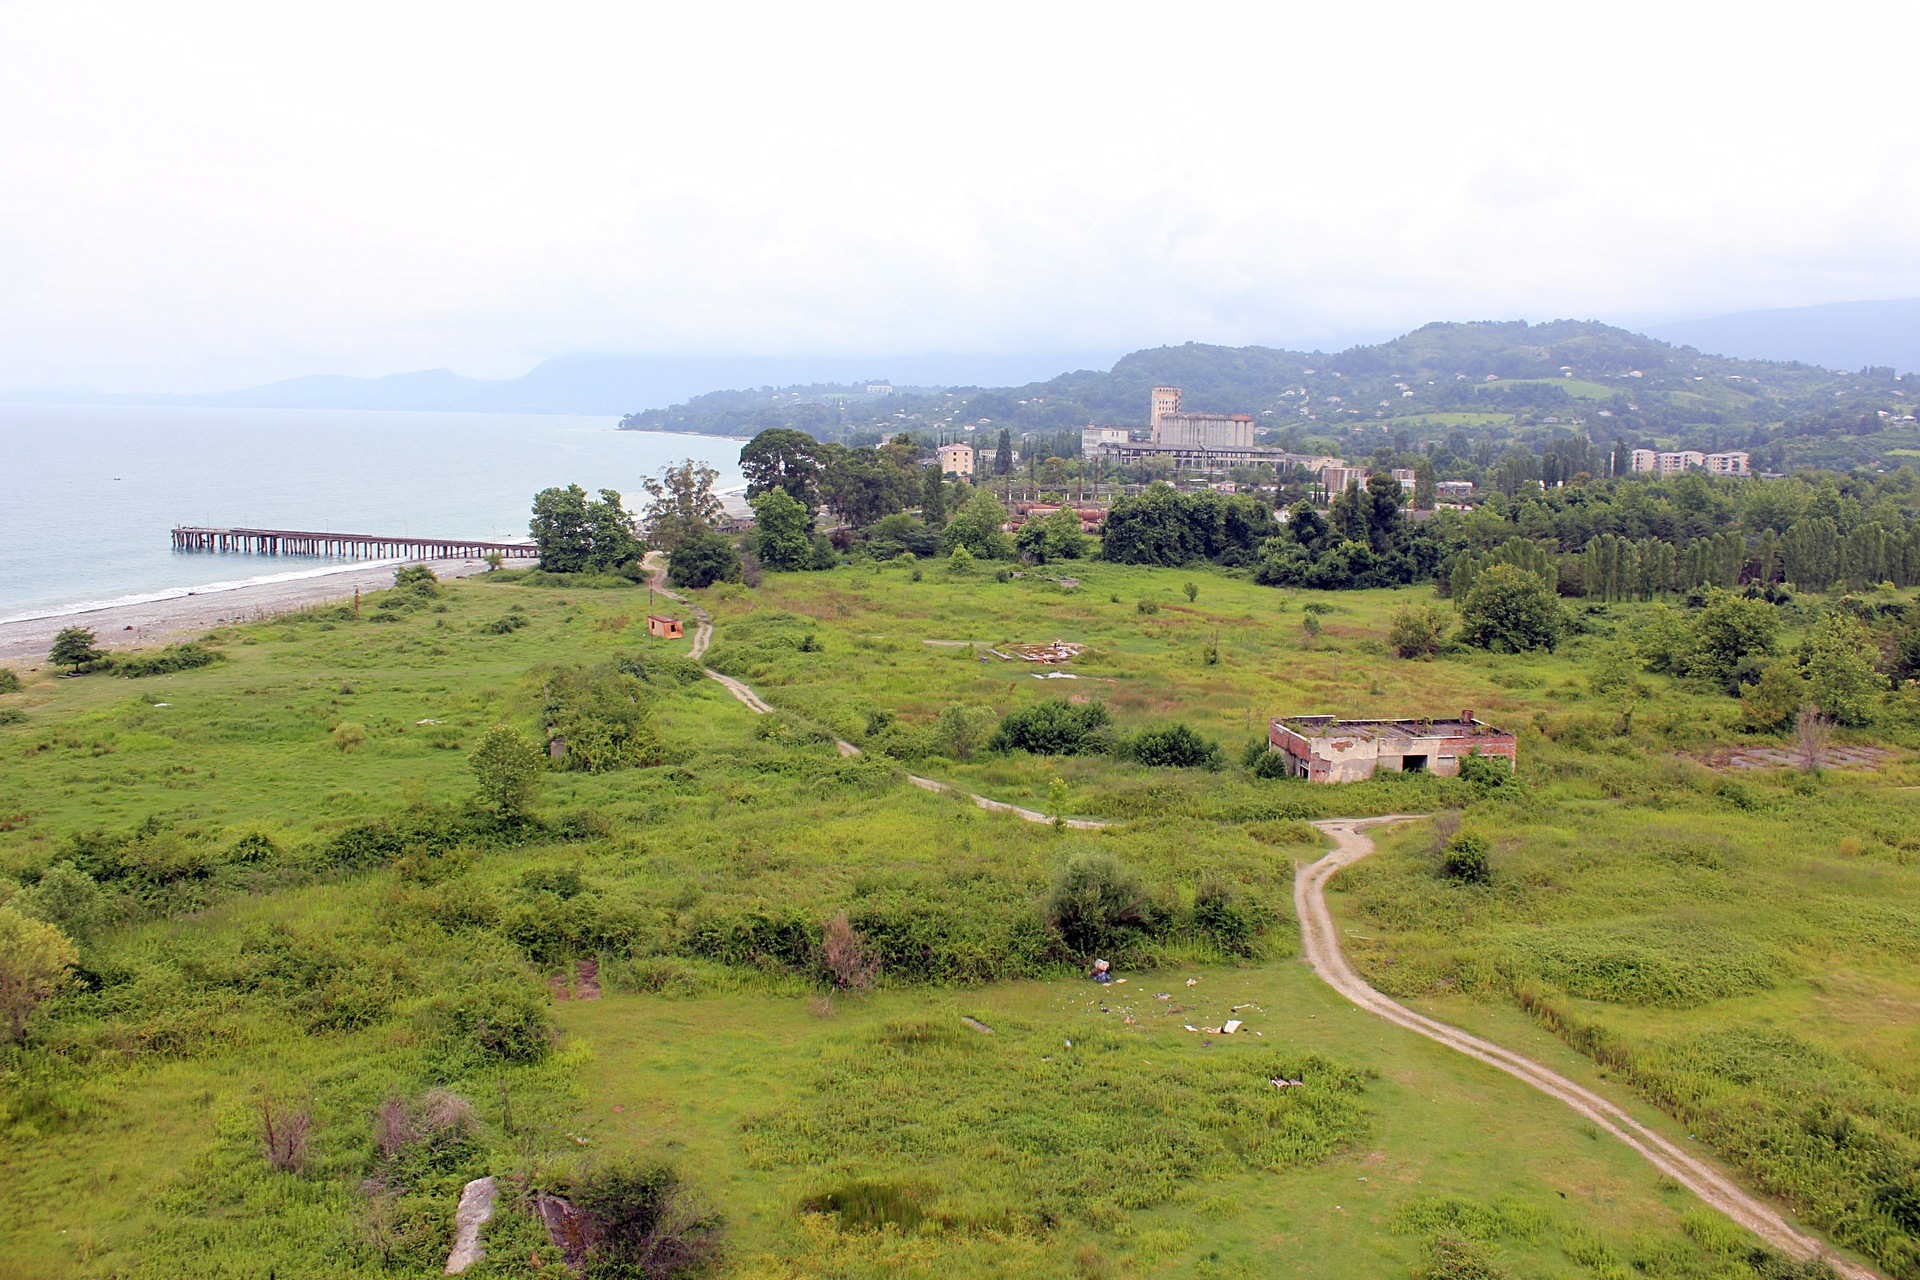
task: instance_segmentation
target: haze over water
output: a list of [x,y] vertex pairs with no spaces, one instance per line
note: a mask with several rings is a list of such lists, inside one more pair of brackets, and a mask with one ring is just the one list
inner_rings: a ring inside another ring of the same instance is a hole
[[169,533],[178,524],[244,525],[357,533],[514,540],[526,538],[531,497],[541,487],[571,483],[619,490],[632,510],[643,504],[642,477],[689,456],[720,470],[719,489],[740,485],[739,440],[617,431],[612,417],[299,410],[0,406],[0,621],[69,607],[302,572],[344,562],[317,557],[172,552]]

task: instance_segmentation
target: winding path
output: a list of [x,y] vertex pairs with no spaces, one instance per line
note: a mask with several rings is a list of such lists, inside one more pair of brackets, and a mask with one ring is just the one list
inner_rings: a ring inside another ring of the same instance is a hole
[[[664,557],[656,551],[650,552],[642,563],[651,570],[649,584],[656,593],[686,605],[698,626],[687,657],[698,661],[710,645],[713,627],[710,615],[702,607],[668,588],[665,581]],[[979,808],[991,812],[1011,814],[1029,822],[1051,824],[1054,819],[1043,812],[963,791],[934,779],[908,774],[905,779],[914,786],[934,793],[963,795]],[[771,714],[775,709],[743,682],[708,667],[703,671],[755,714]],[[1098,819],[1064,818],[1063,825],[1072,829],[1098,829],[1110,824]],[[860,748],[836,737],[833,744],[844,758],[861,754]]]
[[[1301,925],[1305,957],[1322,980],[1363,1010],[1508,1073],[1557,1100],[1635,1150],[1653,1166],[1771,1246],[1796,1258],[1821,1258],[1848,1280],[1884,1280],[1880,1273],[1835,1254],[1826,1242],[1793,1226],[1775,1206],[1742,1188],[1723,1170],[1641,1123],[1619,1106],[1541,1064],[1460,1029],[1416,1013],[1383,995],[1358,976],[1346,961],[1323,893],[1333,874],[1375,851],[1364,828],[1415,820],[1421,815],[1389,815],[1372,818],[1325,819],[1312,824],[1334,839],[1336,850],[1297,869],[1294,893],[1296,913]],[[663,558],[655,551],[644,562],[653,570],[650,583],[656,592],[685,605],[699,623],[688,656],[698,660],[711,644],[712,618],[701,606],[666,588]],[[1049,823],[1053,820],[1042,812],[966,792],[936,780],[909,774],[906,780],[925,791],[963,795],[986,811],[1012,814],[1030,822]],[[748,684],[706,667],[704,672],[757,715],[774,711]],[[1094,830],[1110,824],[1096,819],[1066,819],[1064,826]],[[854,744],[835,738],[835,745],[844,757],[861,754]]]
[[1294,905],[1301,925],[1306,958],[1324,981],[1363,1010],[1500,1069],[1556,1099],[1638,1152],[1652,1165],[1776,1249],[1800,1259],[1820,1257],[1848,1280],[1881,1280],[1878,1273],[1835,1254],[1825,1242],[1796,1228],[1770,1203],[1743,1189],[1724,1171],[1639,1122],[1615,1104],[1533,1060],[1451,1026],[1411,1011],[1374,989],[1353,971],[1339,946],[1338,935],[1324,897],[1325,885],[1338,871],[1374,851],[1374,842],[1362,832],[1365,827],[1413,820],[1410,816],[1395,815],[1366,819],[1328,819],[1313,824],[1335,840],[1336,849],[1319,860],[1297,868]]

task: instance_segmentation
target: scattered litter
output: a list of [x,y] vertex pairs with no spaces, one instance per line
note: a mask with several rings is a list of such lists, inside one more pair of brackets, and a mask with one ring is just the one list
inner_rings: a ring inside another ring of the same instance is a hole
[[1135,1023],[1135,1019],[1131,1015],[1124,1017],[1124,1025],[1132,1025]]
[[1066,672],[1053,671],[1042,674],[1038,673],[1033,673],[1030,678],[1043,679],[1079,679],[1078,675]]
[[1097,983],[1107,984],[1113,981],[1113,977],[1110,971],[1110,962],[1104,959],[1096,958],[1087,976]]
[[170,703],[161,702],[152,704],[156,708],[163,708],[170,707]]
[[1358,1181],[1363,1182],[1369,1181],[1368,1177],[1362,1176],[1358,1178]]
[[1100,1006],[1100,1012],[1104,1014],[1109,1013],[1110,1011],[1107,1006],[1102,1005],[1104,1006]]
[[1072,1047],[1072,1043],[1070,1039],[1065,1039],[1065,1045],[1068,1049]]
[[1190,978],[1186,980],[1186,985],[1190,988],[1196,986],[1199,980],[1196,978]]
[[1300,1080],[1288,1079],[1280,1077],[1271,1077],[1269,1083],[1277,1088],[1302,1087],[1304,1082]]
[[1242,1021],[1237,1019],[1231,1019],[1224,1022],[1222,1026],[1222,1034],[1230,1035],[1238,1032],[1240,1028],[1244,1025]]
[[1184,1024],[1184,1029],[1189,1032],[1197,1032],[1199,1029],[1190,1024]]
[[616,1113],[623,1113],[624,1109],[623,1104],[614,1104],[612,1110]]
[[1237,1012],[1248,1009],[1253,1009],[1257,1011],[1264,1011],[1255,1003],[1246,1003],[1238,1005],[1232,1007],[1232,1012]]
[[1254,1035],[1263,1037],[1263,1033],[1258,1030],[1252,1030]]
[[1114,981],[1115,985],[1124,985],[1128,980],[1124,978],[1116,978]]
[[1030,662],[1052,664],[1068,661],[1085,650],[1085,645],[1056,640],[1050,644],[1041,645],[1019,644],[1006,646],[1012,651],[1011,655],[1001,653],[996,649],[992,651],[1009,660],[1016,658]]
[[1171,996],[1170,993],[1162,992],[1160,993],[1155,993],[1154,998],[1157,1000],[1170,1000]]
[[441,723],[438,719],[421,719],[415,722],[417,726],[435,726]]
[[1222,1034],[1222,1029],[1216,1026],[1212,1027],[1203,1027],[1199,1029],[1205,1034],[1212,1035]]
[[983,1022],[970,1016],[962,1016],[960,1020],[965,1026],[977,1032],[985,1034],[994,1034],[994,1029]]

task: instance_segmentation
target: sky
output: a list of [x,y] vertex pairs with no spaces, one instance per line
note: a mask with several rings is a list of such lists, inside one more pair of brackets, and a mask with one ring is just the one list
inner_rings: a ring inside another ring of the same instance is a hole
[[1751,308],[1920,295],[1920,113],[1912,106],[1920,6],[1888,4],[983,3],[382,4],[0,3],[0,385],[203,391],[317,372],[375,375],[441,366],[476,377],[514,377],[547,356],[586,352],[681,356],[811,356],[1122,351],[1187,341],[1335,346],[1440,319],[1678,318]]

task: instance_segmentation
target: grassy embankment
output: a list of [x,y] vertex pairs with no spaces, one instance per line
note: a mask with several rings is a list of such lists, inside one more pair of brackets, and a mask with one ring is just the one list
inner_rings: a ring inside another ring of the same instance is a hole
[[[44,1011],[6,1077],[0,1249],[22,1275],[435,1273],[459,1182],[485,1169],[545,1183],[580,1162],[634,1153],[672,1160],[729,1219],[729,1267],[740,1274],[1373,1274],[1415,1266],[1448,1233],[1523,1275],[1739,1273],[1730,1238],[1633,1158],[1510,1080],[1349,1010],[1294,963],[1289,887],[1305,815],[1469,805],[1468,824],[1501,840],[1490,887],[1442,885],[1410,833],[1347,878],[1361,959],[1376,980],[1578,1073],[1582,1061],[1514,1010],[1517,991],[1591,1049],[1594,1024],[1639,1058],[1605,1057],[1614,1095],[1676,1103],[1659,1057],[1760,1009],[1782,1024],[1748,1059],[1815,1045],[1861,1086],[1830,1098],[1829,1120],[1898,1130],[1916,1085],[1900,1073],[1901,940],[1830,924],[1905,910],[1912,877],[1883,827],[1903,811],[1904,765],[1871,778],[1745,779],[1733,790],[1671,754],[1728,736],[1729,700],[1666,688],[1624,742],[1588,724],[1578,655],[1405,663],[1385,656],[1384,622],[1403,591],[1325,596],[1324,636],[1305,642],[1305,603],[1219,574],[1081,566],[1079,588],[896,568],[774,578],[758,592],[713,591],[717,666],[752,682],[783,714],[772,724],[665,662],[637,666],[667,763],[600,774],[550,774],[538,824],[514,829],[467,811],[466,750],[497,719],[534,731],[553,668],[678,650],[641,635],[639,594],[469,582],[356,620],[332,610],[218,633],[226,662],[165,678],[29,681],[25,723],[0,729],[0,869],[30,881],[62,858],[86,864],[109,891],[81,946],[88,987]],[[949,702],[1011,708],[1060,693],[1104,699],[1125,732],[1179,717],[1236,750],[1272,711],[1474,711],[1522,726],[1527,789],[1511,799],[1413,777],[1338,791],[1097,759],[940,758],[925,726]],[[1130,983],[1101,992],[1072,977],[1036,906],[1061,858],[1082,847],[1110,849],[1143,874],[1156,922],[1121,953]],[[398,1164],[373,1150],[373,1108],[438,1087],[472,1099],[480,1121],[466,1142]],[[1070,811],[1119,820],[1101,834],[1061,834],[906,787],[887,748],[931,774],[1042,807],[1060,777]],[[886,959],[880,990],[816,1009],[818,922],[845,908]],[[1653,917],[1635,964],[1678,983],[1599,988],[1623,879]],[[273,1173],[258,1150],[265,1098],[314,1116],[307,1172]],[[855,1182],[881,1183],[912,1229],[875,1232],[800,1205]],[[976,652],[973,643],[1061,638],[1093,645],[1063,681]],[[1258,939],[1242,953],[1193,918],[1195,888],[1223,880]],[[529,1270],[533,1231],[504,1213],[489,1273]],[[582,958],[600,958],[603,1000],[551,1002]],[[1824,909],[1780,930],[1781,894],[1809,883]],[[1188,1034],[1248,1002],[1256,1038]],[[1802,812],[1839,837],[1831,850],[1780,838]],[[816,739],[821,725],[870,747],[850,762]],[[1735,978],[1691,990],[1702,947]],[[1712,932],[1695,928],[1685,902],[1712,884]],[[1808,1215],[1845,1225],[1845,1204],[1804,1197]],[[1286,1094],[1265,1084],[1277,1072],[1310,1082]],[[995,1026],[992,1037],[959,1028],[963,1012]]]

